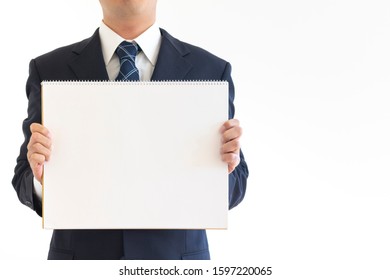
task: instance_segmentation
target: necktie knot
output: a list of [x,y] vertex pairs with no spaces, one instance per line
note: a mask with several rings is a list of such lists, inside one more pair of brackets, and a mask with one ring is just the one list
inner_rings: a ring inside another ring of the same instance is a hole
[[138,52],[138,45],[134,43],[125,41],[124,41],[117,47],[116,52],[116,53],[121,61],[125,59],[130,59],[134,62],[135,62],[135,58]]
[[120,62],[120,71],[116,80],[139,80],[139,73],[137,68],[136,67],[135,62],[135,58],[138,52],[138,45],[134,43],[124,41],[117,47],[116,52],[117,56],[118,55]]

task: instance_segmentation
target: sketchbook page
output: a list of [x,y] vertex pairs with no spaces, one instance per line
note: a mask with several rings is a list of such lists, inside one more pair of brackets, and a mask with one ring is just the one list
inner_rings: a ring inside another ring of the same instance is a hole
[[51,131],[53,143],[51,160],[44,165],[43,204],[43,218],[44,228],[59,229],[194,229],[227,227],[228,195],[228,181],[227,166],[221,161],[219,128],[228,117],[228,82],[42,82],[42,110],[43,124]]

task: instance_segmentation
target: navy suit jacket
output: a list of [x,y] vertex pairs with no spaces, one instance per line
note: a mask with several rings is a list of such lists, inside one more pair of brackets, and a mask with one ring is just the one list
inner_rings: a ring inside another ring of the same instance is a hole
[[[54,230],[48,255],[48,259],[196,259],[210,259],[207,238],[205,230]],[[27,147],[31,134],[29,127],[32,122],[41,123],[41,92],[40,83],[44,80],[109,80],[103,59],[98,29],[92,37],[72,45],[60,48],[34,59],[30,63],[29,77],[27,82],[26,89],[28,100],[28,116],[23,123],[24,141],[21,148],[12,182],[21,202],[41,215],[42,211],[41,202],[33,195],[33,175],[27,159]],[[213,55],[202,49],[177,40],[161,28],[162,39],[160,51],[153,75],[151,80],[225,80],[229,82],[229,117],[234,118],[234,88],[231,76],[231,67],[229,63]],[[241,202],[245,194],[248,171],[244,158],[241,152],[241,162],[229,176],[229,207],[232,208]]]

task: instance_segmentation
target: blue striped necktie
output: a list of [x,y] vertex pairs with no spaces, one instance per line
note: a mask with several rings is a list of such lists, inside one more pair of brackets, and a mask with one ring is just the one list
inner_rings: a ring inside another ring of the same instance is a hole
[[134,43],[123,41],[118,47],[115,52],[118,56],[120,60],[120,71],[116,79],[117,80],[130,81],[139,80],[139,72],[135,64],[135,58],[138,52],[138,45]]

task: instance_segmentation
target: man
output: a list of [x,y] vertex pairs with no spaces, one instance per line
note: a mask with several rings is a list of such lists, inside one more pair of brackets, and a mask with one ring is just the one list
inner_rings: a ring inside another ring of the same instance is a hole
[[[103,12],[103,21],[100,27],[92,37],[78,43],[58,49],[30,61],[30,72],[26,88],[28,100],[28,116],[22,124],[25,137],[15,169],[15,175],[12,182],[21,202],[36,211],[38,215],[42,214],[41,196],[42,191],[41,186],[44,161],[50,161],[51,151],[51,135],[47,128],[41,125],[41,106],[40,83],[44,80],[103,80],[126,79],[122,66],[123,62],[118,47],[125,41],[132,42],[131,47],[137,49],[135,57],[129,60],[134,68],[135,79],[148,80],[227,80],[229,84],[229,114],[230,120],[225,122],[221,128],[221,159],[227,163],[229,175],[229,208],[233,207],[240,203],[245,194],[248,171],[245,161],[240,149],[241,128],[238,121],[234,119],[234,89],[230,74],[231,70],[230,64],[199,48],[179,41],[155,24],[157,0],[100,0]],[[210,259],[205,230],[53,230],[48,259]],[[72,176],[71,170],[67,170],[67,176]]]

